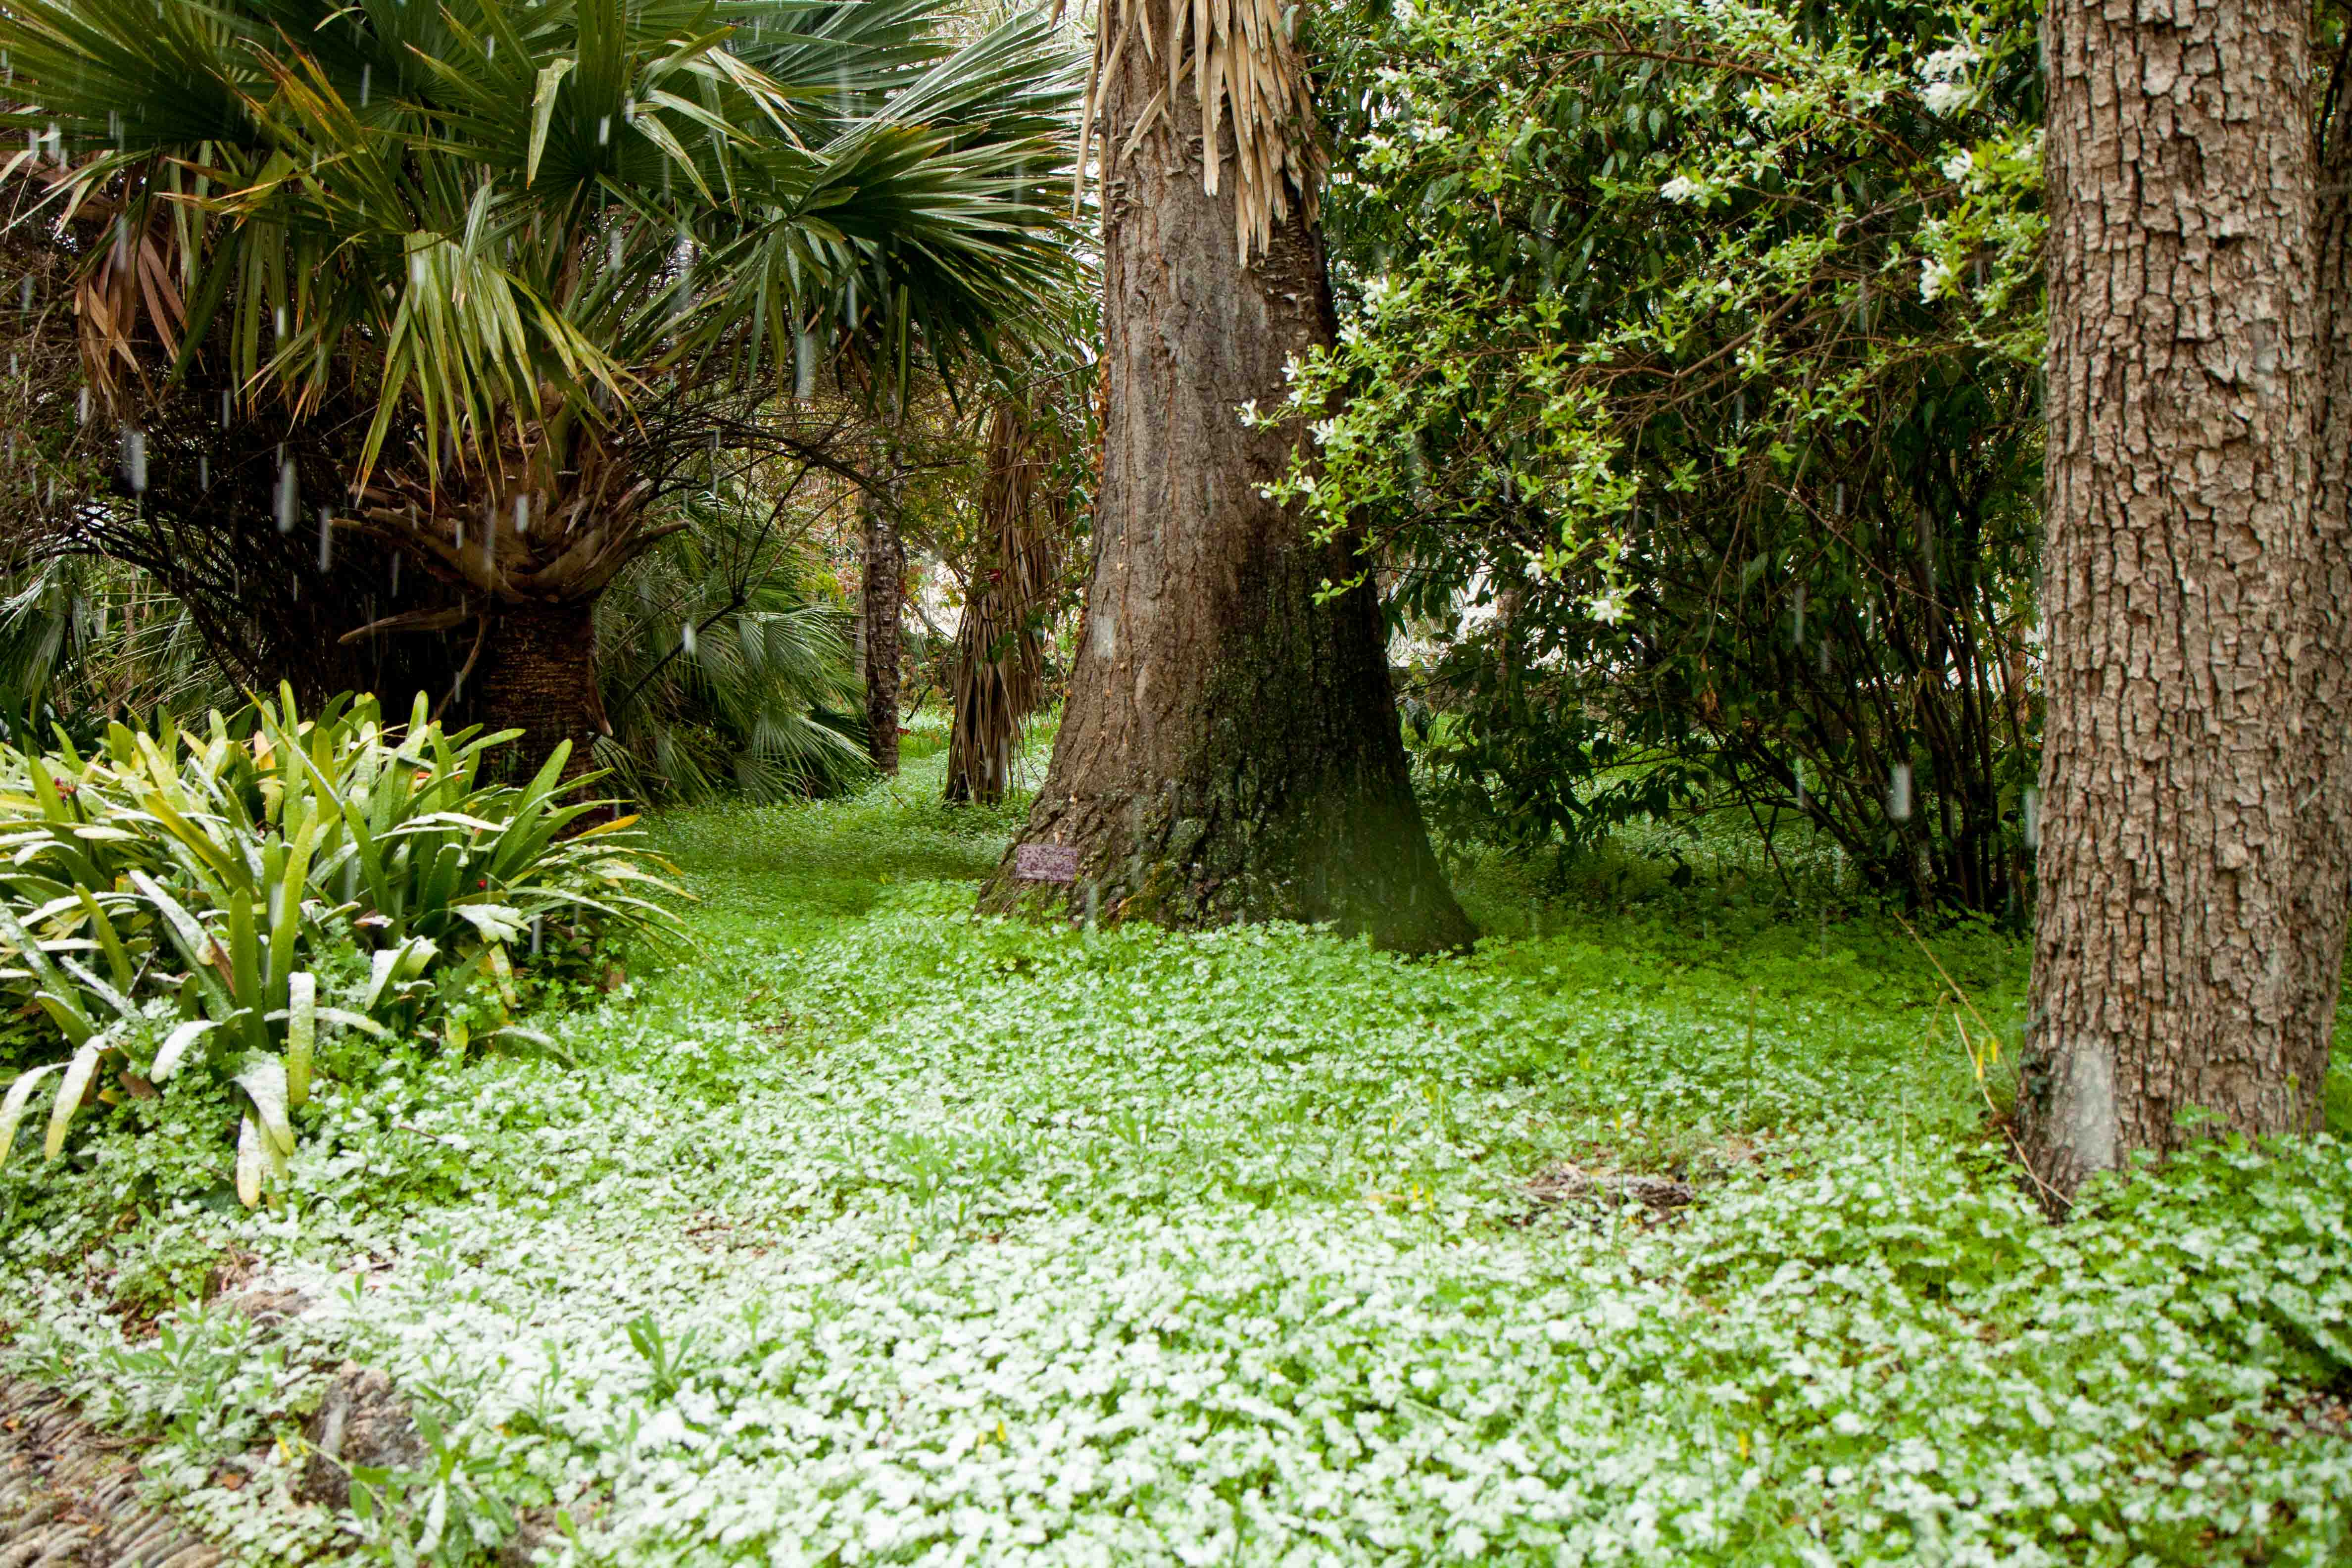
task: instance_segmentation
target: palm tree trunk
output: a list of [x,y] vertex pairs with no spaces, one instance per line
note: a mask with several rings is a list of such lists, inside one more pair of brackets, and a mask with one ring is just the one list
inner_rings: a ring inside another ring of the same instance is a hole
[[1040,492],[1048,456],[1030,418],[1034,410],[1007,400],[993,410],[988,436],[989,467],[980,502],[985,550],[971,564],[950,692],[952,711],[945,797],[950,803],[996,804],[1008,788],[1024,723],[1043,700],[1044,643],[1032,620],[1049,604],[1059,571],[1059,545],[1067,529],[1066,501]]
[[597,676],[593,599],[543,607],[508,605],[493,610],[475,681],[474,709],[493,730],[520,729],[520,737],[492,755],[493,766],[510,779],[528,779],[541,768],[559,744],[569,742],[572,749],[562,774],[567,780],[593,769],[593,741],[604,728]]
[[887,775],[899,770],[899,713],[901,648],[901,604],[907,554],[898,527],[894,497],[869,498],[863,519],[863,602],[862,632],[869,753],[877,769]]
[[[1241,185],[1229,115],[1217,133],[1224,171],[1221,195],[1208,195],[1191,131],[1164,117],[1125,151],[1171,68],[1139,46],[1113,52],[1103,139],[1118,154],[1105,184],[1106,454],[1081,647],[1047,779],[1024,834],[982,896],[986,909],[1082,909],[1181,927],[1270,919],[1332,921],[1396,949],[1462,946],[1475,934],[1437,868],[1409,782],[1377,604],[1369,585],[1319,602],[1320,585],[1354,575],[1360,565],[1345,542],[1316,543],[1297,517],[1258,492],[1285,468],[1300,431],[1244,428],[1236,412],[1244,402],[1277,406],[1286,395],[1285,363],[1333,337],[1320,237],[1298,202],[1274,218],[1264,254],[1246,265],[1237,254],[1236,197],[1268,203],[1268,192]],[[1152,6],[1156,37],[1174,40],[1167,0],[1128,0]],[[1048,865],[1058,878],[1075,851],[1076,880],[1024,880]]]

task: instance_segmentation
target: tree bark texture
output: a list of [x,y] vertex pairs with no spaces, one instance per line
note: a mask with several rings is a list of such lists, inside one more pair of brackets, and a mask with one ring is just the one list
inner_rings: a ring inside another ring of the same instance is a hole
[[[983,909],[1083,911],[1181,927],[1270,919],[1330,921],[1396,950],[1426,951],[1465,945],[1475,934],[1439,871],[1411,789],[1374,592],[1362,585],[1318,605],[1318,588],[1361,569],[1345,543],[1316,544],[1297,517],[1257,493],[1284,472],[1300,431],[1244,427],[1239,405],[1280,404],[1286,359],[1330,340],[1332,323],[1319,237],[1294,204],[1265,254],[1245,267],[1236,256],[1235,174],[1228,129],[1218,132],[1226,170],[1219,196],[1203,194],[1197,105],[1189,94],[1130,150],[1125,145],[1168,69],[1139,47],[1127,48],[1106,80],[1105,146],[1118,153],[1104,174],[1106,447],[1081,643],[1047,779],[1024,833],[982,896]],[[1079,854],[1076,882],[1022,880],[1021,844],[1073,846]],[[1164,0],[1149,26],[1171,38]]]
[[476,680],[474,707],[496,728],[520,728],[520,738],[489,755],[493,770],[518,783],[534,776],[562,742],[572,746],[562,776],[568,779],[593,769],[593,742],[605,728],[597,675],[593,599],[541,607],[505,606],[491,611]]
[[896,774],[899,767],[899,708],[901,668],[901,609],[906,556],[894,506],[879,498],[867,500],[863,516],[862,637],[870,758],[885,774]]
[[2307,120],[2307,6],[2299,0],[2061,0],[2048,10],[2049,345],[2045,585],[2047,700],[2032,1016],[2020,1102],[2026,1158],[2057,1199],[2137,1149],[2168,1150],[2193,1135],[2177,1119],[2195,1106],[2254,1136],[2310,1125],[2325,1064],[2293,1024],[2303,999],[2295,956],[2296,792],[2311,761],[2300,727],[2298,591],[2308,566],[2314,474],[2310,445],[2313,162]]
[[2303,594],[2303,681],[2298,693],[2305,756],[2297,794],[2294,911],[2295,958],[2300,991],[2287,1050],[2291,1060],[2311,1062],[2324,1074],[2332,1047],[2352,898],[2352,76],[2340,54],[2328,87],[2332,100],[2318,147],[2314,279],[2316,316],[2315,497]]

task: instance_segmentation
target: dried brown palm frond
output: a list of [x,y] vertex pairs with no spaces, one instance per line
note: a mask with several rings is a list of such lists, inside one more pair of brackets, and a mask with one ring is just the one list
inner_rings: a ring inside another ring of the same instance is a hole
[[1170,0],[1158,14],[1164,35],[1153,25],[1160,0],[1103,0],[1083,113],[1079,188],[1097,116],[1107,116],[1108,89],[1129,47],[1166,65],[1166,85],[1154,91],[1130,126],[1103,123],[1103,177],[1107,181],[1157,126],[1177,135],[1175,104],[1188,81],[1200,111],[1203,188],[1212,196],[1220,193],[1225,153],[1219,132],[1229,136],[1235,170],[1236,247],[1242,263],[1268,247],[1275,226],[1287,218],[1293,198],[1315,223],[1326,162],[1305,72],[1292,32],[1297,5],[1276,0]]
[[[474,596],[552,604],[591,598],[649,545],[685,524],[654,520],[649,505],[663,487],[592,430],[577,431],[563,447],[532,439],[545,432],[524,426],[492,463],[418,472],[379,470],[360,497],[359,515],[341,526],[407,550],[427,571]],[[369,626],[348,635],[355,639],[379,629]]]
[[1024,723],[1044,700],[1044,618],[1056,593],[1061,542],[1067,531],[1067,497],[1041,483],[1053,462],[1045,436],[1030,410],[1009,399],[994,407],[987,438],[988,466],[981,500],[984,553],[972,571],[958,635],[946,798],[952,803],[995,804],[1008,788]]
[[177,170],[167,170],[160,181],[152,165],[127,170],[95,192],[85,187],[72,166],[47,173],[47,183],[63,199],[59,226],[82,232],[97,254],[75,280],[75,307],[82,325],[81,351],[84,374],[107,410],[120,414],[128,405],[131,381],[144,398],[154,394],[142,332],[152,332],[166,364],[179,353],[188,319],[183,286],[187,257],[184,231],[193,215],[155,197],[176,195]]

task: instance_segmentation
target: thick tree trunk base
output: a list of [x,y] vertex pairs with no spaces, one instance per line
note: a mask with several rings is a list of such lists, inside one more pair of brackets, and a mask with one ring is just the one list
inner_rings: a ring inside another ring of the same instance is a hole
[[[2313,688],[2300,592],[2312,576],[2311,147],[2303,109],[2310,9],[2285,0],[2199,0],[2168,13],[2074,2],[2049,8],[2049,356],[2045,586],[2047,709],[2032,1027],[2022,1062],[2019,1117],[2024,1154],[2056,1205],[2093,1173],[2226,1128],[2255,1139],[2312,1127],[2325,1070],[2325,1032],[2298,1025],[2312,987],[2298,970],[2296,877],[2313,754],[2299,731],[2346,716],[2301,710]],[[2186,1124],[2191,1109],[2210,1113],[2212,1128]]]
[[486,758],[486,772],[515,783],[526,782],[542,768],[558,745],[569,741],[572,750],[562,774],[567,781],[594,769],[593,742],[604,727],[596,667],[593,602],[544,607],[505,606],[495,611],[474,684],[474,708],[491,730],[520,729],[522,734]]
[[[1389,949],[1424,952],[1466,946],[1476,934],[1441,875],[1412,792],[1377,604],[1368,584],[1318,601],[1324,584],[1355,578],[1365,565],[1345,542],[1322,542],[1262,490],[1283,474],[1305,431],[1243,424],[1243,406],[1279,407],[1286,395],[1286,362],[1332,339],[1321,242],[1294,203],[1261,257],[1238,258],[1230,126],[1220,132],[1228,174],[1220,195],[1205,195],[1190,100],[1133,131],[1165,87],[1165,68],[1135,47],[1107,80],[1105,204],[1105,453],[1085,627],[1049,773],[1024,835],[982,892],[982,908],[1186,927],[1276,920],[1334,923]],[[1074,855],[1074,881],[1032,880],[1054,860]]]
[[[1304,603],[1310,584],[1293,581],[1267,605],[1264,633],[1229,644],[1195,707],[1189,759],[1167,777],[1118,780],[1108,788],[1047,784],[1022,837],[982,892],[982,910],[1117,923],[1138,920],[1174,929],[1276,921],[1334,924],[1343,935],[1367,934],[1381,948],[1418,953],[1466,948],[1477,935],[1441,874],[1412,795],[1378,640],[1367,588],[1324,607]],[[1074,881],[1024,880],[1022,846],[1065,846],[1078,851]],[[1068,773],[1057,743],[1053,775]]]

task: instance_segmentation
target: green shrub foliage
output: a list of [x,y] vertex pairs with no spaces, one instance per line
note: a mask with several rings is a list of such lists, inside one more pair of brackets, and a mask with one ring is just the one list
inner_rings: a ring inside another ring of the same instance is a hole
[[1298,368],[1291,405],[1261,416],[1309,419],[1315,443],[1285,488],[1337,528],[1361,525],[1397,571],[1391,600],[1454,723],[1438,736],[1451,805],[1492,837],[1591,839],[1613,823],[1706,800],[1809,817],[1884,886],[1988,910],[2009,905],[2029,864],[2025,811],[2040,717],[2031,652],[2038,522],[2038,88],[2031,16],[1940,3],[1767,7],[1669,0],[1475,0],[1353,30],[1328,50],[1339,157],[1329,205],[1343,309],[1338,346]]

